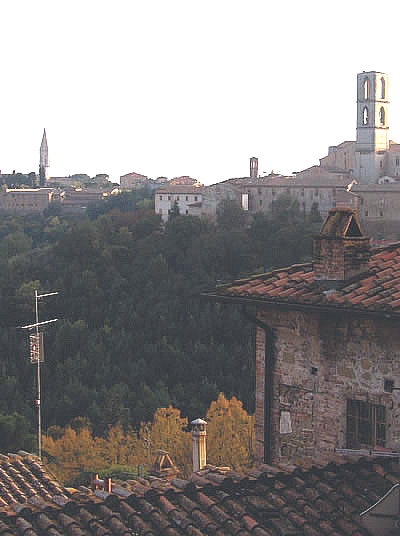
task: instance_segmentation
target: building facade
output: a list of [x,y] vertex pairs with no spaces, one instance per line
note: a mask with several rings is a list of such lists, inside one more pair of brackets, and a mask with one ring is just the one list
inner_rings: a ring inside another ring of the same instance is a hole
[[52,199],[53,193],[53,189],[49,188],[20,188],[16,189],[7,189],[3,192],[0,193],[0,211],[5,213],[22,215],[34,213],[42,213],[49,205]]
[[136,189],[141,187],[147,184],[149,180],[147,176],[133,172],[120,176],[120,184],[121,190],[125,190],[128,191]]
[[160,215],[163,222],[168,221],[169,216],[175,204],[178,207],[180,215],[184,215],[201,216],[202,210],[203,188],[199,186],[198,187],[181,185],[177,185],[175,186],[169,186],[160,189],[155,192],[155,212]]
[[377,454],[400,455],[400,417],[398,388],[400,384],[400,333],[398,329],[400,314],[400,244],[372,251],[355,212],[349,208],[332,209],[314,244],[313,262],[290,267],[218,287],[209,296],[226,303],[242,304],[247,309],[246,316],[256,324],[256,434],[258,463],[297,465],[329,462],[342,459],[344,455]]

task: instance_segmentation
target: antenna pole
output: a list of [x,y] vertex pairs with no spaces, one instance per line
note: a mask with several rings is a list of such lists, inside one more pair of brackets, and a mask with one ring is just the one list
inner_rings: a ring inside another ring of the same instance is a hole
[[37,397],[36,402],[38,417],[38,455],[40,462],[42,458],[41,427],[41,384],[40,365],[41,357],[43,356],[42,339],[40,336],[39,326],[46,324],[52,323],[57,321],[57,319],[50,320],[42,322],[39,322],[39,318],[38,299],[50,296],[57,295],[59,292],[55,292],[43,294],[39,294],[37,289],[35,289],[35,323],[30,325],[23,326],[19,326],[20,329],[35,329],[36,340],[34,344],[36,347],[33,354],[31,349],[31,361],[34,365],[35,359],[37,366]]
[[[40,351],[37,361],[37,399],[36,401],[38,413],[38,455],[40,462],[42,458],[41,437],[41,388],[40,365]],[[37,339],[39,340],[39,324],[38,301],[38,292],[35,288],[35,315],[36,331]]]

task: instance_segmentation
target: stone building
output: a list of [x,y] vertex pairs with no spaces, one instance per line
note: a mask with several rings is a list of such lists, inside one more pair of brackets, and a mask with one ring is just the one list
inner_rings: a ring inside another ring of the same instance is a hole
[[155,212],[160,215],[163,222],[168,221],[169,215],[176,201],[179,208],[180,215],[184,215],[201,216],[203,191],[202,187],[180,185],[172,186],[169,185],[160,189],[155,192]]
[[398,326],[400,315],[400,243],[374,250],[363,233],[355,211],[347,208],[332,209],[313,245],[313,262],[296,265],[221,286],[207,296],[222,302],[243,305],[246,316],[256,324],[256,435],[258,464],[267,463],[304,464],[323,463],[342,458],[344,454],[385,454],[400,456],[400,401],[399,397],[400,377],[400,333]]
[[109,194],[108,192],[103,192],[105,191],[91,188],[85,189],[77,188],[75,189],[67,189],[61,193],[61,205],[62,209],[65,214],[76,215],[85,213],[89,205],[103,201]]
[[53,195],[53,188],[19,188],[17,189],[7,189],[3,192],[0,193],[0,212],[11,214],[22,215],[34,213],[41,213],[48,207]]
[[133,172],[120,176],[120,184],[121,190],[125,190],[130,191],[141,187],[147,184],[149,180],[147,176]]
[[[388,75],[372,71],[357,74],[357,124],[355,141],[345,141],[336,146],[329,146],[328,155],[320,159],[320,163],[290,176],[279,175],[272,173],[266,176],[258,176],[258,160],[254,156],[250,160],[249,177],[235,178],[219,183],[218,188],[218,200],[232,197],[232,186],[236,189],[239,203],[243,195],[247,196],[247,208],[250,215],[259,212],[270,213],[272,202],[285,192],[298,201],[301,210],[306,214],[316,204],[324,218],[330,209],[336,206],[336,200],[351,182],[354,186],[352,190],[358,198],[358,206],[361,223],[368,233],[375,237],[400,238],[400,145],[390,140],[388,135],[389,127]],[[206,187],[204,197],[210,201],[203,204],[204,211],[216,210],[215,187]]]

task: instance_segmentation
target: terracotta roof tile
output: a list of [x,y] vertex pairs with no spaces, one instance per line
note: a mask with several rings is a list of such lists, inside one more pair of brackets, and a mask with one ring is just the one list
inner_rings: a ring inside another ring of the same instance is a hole
[[238,281],[217,287],[217,296],[233,296],[242,297],[253,296],[260,300],[270,303],[277,303],[283,301],[288,304],[299,305],[317,305],[372,312],[389,312],[398,313],[400,294],[400,243],[386,247],[374,251],[369,262],[369,272],[340,285],[336,290],[327,290],[314,281],[314,275],[311,263],[300,265],[294,265],[288,268],[277,270],[245,280]]
[[[0,460],[1,477],[0,492],[11,498],[9,504],[0,506],[0,536],[130,536],[134,534],[146,536],[204,536],[209,535],[266,536],[303,534],[309,536],[324,534],[340,536],[369,535],[361,522],[360,513],[371,506],[399,482],[399,469],[392,459],[360,460],[356,463],[330,464],[325,467],[306,470],[298,468],[291,472],[265,466],[264,471],[248,476],[211,467],[193,475],[190,481],[175,479],[168,483],[156,478],[150,481],[130,481],[123,484],[113,483],[111,494],[100,490],[95,491],[82,487],[79,493],[70,493],[50,477],[45,468],[29,457],[21,457],[16,460]],[[11,494],[36,480],[38,490],[29,499],[19,496],[19,504]],[[51,497],[45,499],[43,489]]]

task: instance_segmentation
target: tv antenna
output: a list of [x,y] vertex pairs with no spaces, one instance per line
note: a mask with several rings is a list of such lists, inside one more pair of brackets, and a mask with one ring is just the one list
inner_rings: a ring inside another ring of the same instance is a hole
[[55,319],[39,322],[39,316],[38,301],[42,298],[50,296],[58,295],[58,292],[54,292],[42,294],[38,294],[38,290],[35,290],[35,322],[36,323],[24,326],[19,326],[19,329],[35,330],[29,337],[30,343],[30,360],[32,364],[37,366],[37,392],[36,405],[38,413],[38,455],[40,462],[42,457],[41,454],[42,450],[41,445],[41,388],[40,367],[40,363],[44,361],[43,333],[38,330],[40,326],[56,322],[59,319]]

